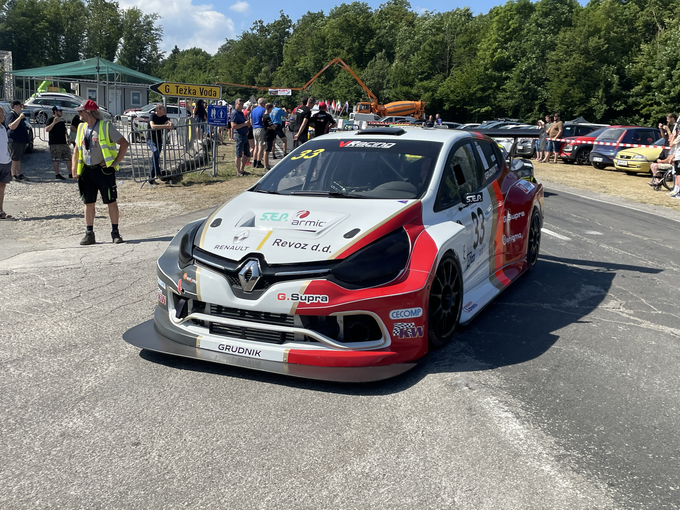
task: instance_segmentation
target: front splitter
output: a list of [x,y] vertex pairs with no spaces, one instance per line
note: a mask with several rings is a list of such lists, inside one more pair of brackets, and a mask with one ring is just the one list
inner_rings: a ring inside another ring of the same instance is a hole
[[149,320],[130,329],[123,334],[123,339],[130,344],[139,348],[177,356],[257,370],[303,378],[328,381],[357,383],[378,381],[397,376],[415,367],[417,362],[404,363],[382,366],[360,367],[327,367],[276,362],[228,354],[194,347],[173,341],[161,334],[155,329],[153,320]]

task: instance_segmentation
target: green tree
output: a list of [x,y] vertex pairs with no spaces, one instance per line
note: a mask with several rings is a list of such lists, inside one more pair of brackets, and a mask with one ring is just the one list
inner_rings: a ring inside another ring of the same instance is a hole
[[123,40],[118,57],[118,63],[132,69],[148,74],[154,74],[158,67],[158,63],[162,57],[162,53],[159,48],[163,33],[162,27],[157,23],[160,18],[158,14],[145,14],[139,9],[134,7],[126,10],[123,17],[122,30]]
[[115,59],[122,35],[123,24],[122,21],[122,15],[117,2],[104,0],[89,0],[87,4],[87,16],[85,24],[85,46],[83,52],[85,58],[89,58],[99,56],[111,61]]

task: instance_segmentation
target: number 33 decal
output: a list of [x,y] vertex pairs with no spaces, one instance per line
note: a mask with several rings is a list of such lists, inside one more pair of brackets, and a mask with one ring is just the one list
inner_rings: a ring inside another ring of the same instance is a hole
[[313,158],[317,156],[325,150],[321,148],[311,151],[313,150],[304,150],[297,156],[291,158],[291,160],[295,160],[303,158],[305,159],[309,159]]
[[483,243],[484,239],[485,231],[483,210],[478,207],[477,210],[471,213],[471,217],[474,224],[474,233],[473,248],[477,249],[476,248]]

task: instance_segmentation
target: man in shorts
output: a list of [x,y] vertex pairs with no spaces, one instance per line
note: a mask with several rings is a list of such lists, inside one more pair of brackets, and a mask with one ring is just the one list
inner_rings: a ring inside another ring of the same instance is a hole
[[72,177],[71,160],[72,156],[68,144],[68,138],[66,125],[62,117],[63,112],[60,106],[52,106],[53,116],[48,119],[45,130],[49,135],[48,143],[55,173],[55,179],[64,181],[64,177],[60,174],[59,167],[60,160],[64,162],[68,171],[70,179]]
[[235,163],[237,172],[237,176],[249,175],[244,169],[250,156],[250,150],[248,140],[248,129],[250,125],[250,120],[246,120],[243,110],[244,102],[240,97],[236,102],[230,118],[234,132],[235,150]]
[[[279,101],[273,101],[273,108],[270,117],[272,123],[274,127],[275,137],[278,136],[282,140],[283,148],[283,156],[287,155],[287,137],[285,133],[283,128],[284,124],[285,110],[279,107]],[[271,158],[276,159],[274,151]]]
[[258,98],[258,105],[252,110],[250,118],[252,123],[254,143],[253,168],[264,168],[265,166],[263,162],[266,144],[266,131],[263,122],[263,118],[265,111],[266,100],[263,98]]
[[[73,156],[74,177],[77,181],[81,197],[85,205],[86,234],[80,242],[81,246],[95,244],[95,234],[93,228],[97,195],[101,194],[103,203],[107,204],[112,227],[111,235],[113,243],[118,244],[124,242],[119,232],[118,226],[119,220],[119,210],[117,204],[116,172],[120,163],[126,154],[129,144],[122,134],[116,130],[112,123],[104,120],[96,103],[89,99],[84,105],[76,109],[82,121],[78,128]],[[121,147],[116,151],[116,143]]]
[[27,146],[30,140],[30,134],[29,129],[25,122],[25,116],[22,110],[22,104],[19,100],[12,103],[12,110],[6,124],[9,129],[8,137],[9,141],[9,149],[11,157],[11,172],[16,181],[27,181],[28,179],[22,174],[21,165],[21,160],[25,152]]
[[0,107],[0,220],[13,220],[14,218],[3,210],[4,197],[6,184],[11,181],[12,176],[11,171],[11,158],[8,147],[8,130],[5,124],[5,111]]

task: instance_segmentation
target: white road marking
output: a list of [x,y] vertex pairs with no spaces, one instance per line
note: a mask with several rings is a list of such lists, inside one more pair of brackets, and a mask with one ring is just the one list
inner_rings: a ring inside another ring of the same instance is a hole
[[570,238],[562,235],[543,227],[541,230],[541,232],[557,238],[563,240],[568,241],[572,240]]
[[602,233],[595,231],[585,231],[584,234],[593,235],[603,235]]

